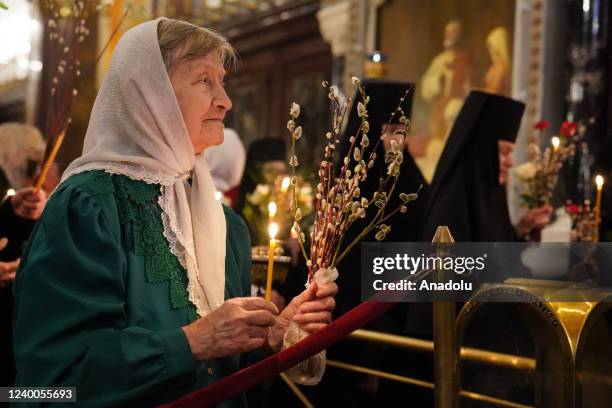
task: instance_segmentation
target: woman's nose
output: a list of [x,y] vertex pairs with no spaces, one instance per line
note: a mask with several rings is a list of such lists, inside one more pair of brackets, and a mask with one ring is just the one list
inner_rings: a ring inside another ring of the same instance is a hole
[[222,109],[227,112],[231,110],[233,105],[223,86],[219,87],[218,95],[216,99],[216,106],[221,109]]

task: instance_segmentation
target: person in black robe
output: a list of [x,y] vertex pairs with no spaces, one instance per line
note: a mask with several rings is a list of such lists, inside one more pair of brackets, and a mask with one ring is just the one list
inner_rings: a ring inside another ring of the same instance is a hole
[[422,240],[430,241],[439,225],[447,225],[456,241],[467,242],[506,242],[515,241],[514,229],[510,220],[506,197],[505,187],[499,183],[499,140],[509,140],[514,142],[519,128],[524,108],[523,104],[508,98],[473,90],[466,100],[456,120],[437,166],[426,208]]
[[[456,242],[513,242],[520,239],[510,219],[506,194],[507,173],[512,165],[511,155],[524,111],[524,104],[510,99],[473,90],[468,97],[456,120],[434,175],[423,222],[422,241],[430,242],[438,226],[447,225]],[[483,326],[466,334],[464,346],[490,348],[492,339],[488,337],[493,332],[503,339],[494,341],[501,351],[529,350],[531,346],[525,343],[525,339],[513,334],[521,332],[524,323],[517,315],[506,315],[502,321],[497,315]],[[408,336],[432,339],[432,303],[410,304],[405,332]],[[526,223],[528,231],[540,229],[549,222],[550,209],[536,209],[527,213],[520,222]],[[462,374],[462,386],[471,389],[486,380],[472,367],[464,367]],[[424,374],[430,382],[433,377],[433,363],[431,359],[422,365],[420,376]],[[423,405],[432,404],[432,396],[421,395],[417,400]],[[539,212],[539,216],[530,217]],[[457,311],[462,307],[458,304]]]
[[[514,142],[519,129],[524,109],[524,104],[505,97],[472,90],[456,119],[437,166],[431,185],[423,216],[420,241],[431,242],[438,226],[448,226],[456,242],[512,242],[517,240],[510,218],[506,197],[506,187],[499,181],[505,181],[505,177],[500,177],[500,162],[504,164],[506,170],[508,152],[504,151],[500,160],[500,141]],[[410,305],[405,331],[407,335],[431,339],[432,305],[424,303]]]

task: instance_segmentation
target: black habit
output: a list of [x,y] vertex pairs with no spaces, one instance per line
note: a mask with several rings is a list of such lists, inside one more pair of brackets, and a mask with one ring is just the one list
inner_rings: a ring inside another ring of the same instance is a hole
[[431,240],[438,226],[447,225],[456,241],[467,242],[511,242],[516,240],[514,230],[509,215],[505,187],[499,184],[499,159],[498,140],[515,141],[524,109],[524,104],[508,98],[473,90],[466,100],[455,122],[436,169],[426,207],[422,235],[423,242]]

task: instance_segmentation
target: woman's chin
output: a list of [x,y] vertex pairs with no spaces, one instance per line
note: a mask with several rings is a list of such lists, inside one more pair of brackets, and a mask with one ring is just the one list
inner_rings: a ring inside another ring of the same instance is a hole
[[212,132],[204,139],[203,139],[201,143],[194,144],[194,151],[196,155],[202,154],[206,149],[215,146],[221,145],[224,140],[224,136],[222,131],[220,132]]
[[215,132],[213,137],[211,137],[210,144],[210,146],[216,146],[221,145],[224,141],[224,137],[223,130],[219,131],[221,132]]

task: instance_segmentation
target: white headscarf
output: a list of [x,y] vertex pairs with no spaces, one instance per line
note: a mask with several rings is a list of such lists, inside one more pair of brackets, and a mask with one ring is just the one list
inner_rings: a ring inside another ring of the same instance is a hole
[[224,140],[222,144],[218,146],[213,146],[209,148],[203,153],[208,165],[216,188],[223,193],[235,187],[240,183],[244,170],[246,159],[246,152],[243,144],[239,136],[236,131],[230,128],[224,128]]
[[[172,251],[187,270],[189,300],[193,302],[200,316],[220,305],[224,301],[226,240],[226,223],[221,203],[214,198],[215,187],[203,155],[195,155],[180,109],[162,58],[156,30],[162,18],[138,25],[125,33],[116,47],[109,70],[96,97],[84,143],[83,154],[69,166],[63,176],[62,181],[74,174],[95,169],[115,174],[122,174],[134,179],[161,185],[160,204],[165,235]],[[191,175],[192,185],[187,181]]]

